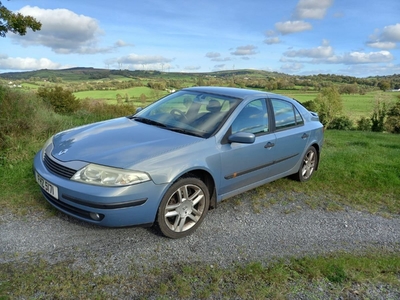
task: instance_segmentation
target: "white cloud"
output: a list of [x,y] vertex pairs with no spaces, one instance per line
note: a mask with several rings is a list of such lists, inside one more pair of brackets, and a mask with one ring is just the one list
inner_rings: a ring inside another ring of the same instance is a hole
[[387,50],[396,48],[396,43],[400,43],[400,23],[398,23],[394,25],[385,26],[382,31],[381,31],[377,29],[369,38],[370,40],[366,43],[369,47],[383,49]]
[[[328,8],[332,5],[334,0],[299,0],[292,18],[293,19],[288,21],[275,23],[275,27],[276,31],[282,35],[284,35],[301,32],[313,29],[313,26],[308,22],[304,21],[304,19],[323,19],[326,13]],[[268,38],[263,43],[271,44],[275,44],[281,42],[274,38],[270,38],[275,35],[275,31],[269,30],[265,33]]]
[[305,66],[301,63],[289,63],[287,64],[283,64],[281,67],[281,71],[285,73],[292,73],[300,71]]
[[126,43],[126,42],[122,40],[118,40],[118,41],[114,43],[114,45],[117,49],[117,47],[121,47],[134,46],[133,44]]
[[400,42],[400,23],[398,23],[394,25],[385,26],[382,32],[381,37],[382,41]]
[[294,50],[287,51],[283,53],[284,56],[289,57],[299,57],[314,58],[318,59],[323,58],[327,58],[331,57],[334,53],[333,49],[329,44],[328,40],[324,40],[321,46],[319,46],[315,48],[308,49]]
[[229,57],[224,57],[226,58],[221,57],[221,54],[217,52],[209,52],[205,55],[208,59],[209,57],[211,61],[220,62],[229,61],[232,59]]
[[208,58],[214,59],[218,59],[221,55],[220,53],[216,52],[209,52],[204,55]]
[[79,15],[67,9],[42,9],[38,7],[24,6],[19,12],[24,15],[31,15],[43,24],[41,30],[34,33],[28,32],[25,36],[21,37],[17,35],[9,35],[17,42],[24,46],[35,45],[41,45],[51,48],[54,52],[63,54],[74,53],[88,54],[104,52],[110,52],[113,47],[105,48],[97,48],[98,37],[103,33],[98,24],[97,20],[83,15]]
[[322,19],[325,15],[328,8],[333,4],[333,0],[300,0],[297,5],[295,10],[294,17],[296,19]]
[[188,66],[184,68],[184,71],[189,71],[189,72],[193,71],[197,71],[201,69],[201,66]]
[[283,57],[279,60],[286,64],[292,63],[293,64],[299,63],[320,64],[343,64],[347,65],[364,64],[374,64],[389,63],[393,61],[394,59],[393,55],[388,51],[383,50],[376,52],[365,52],[355,51],[338,55],[334,54],[334,49],[330,46],[329,41],[323,39],[322,45],[314,48],[295,50],[290,50],[283,53]]
[[161,64],[170,62],[173,60],[157,55],[145,55],[129,54],[131,55],[124,56],[117,59],[116,60],[117,63],[128,64],[151,65],[152,64]]
[[392,42],[381,42],[378,41],[374,42],[367,42],[367,45],[372,48],[384,49],[389,50],[387,49],[392,49],[396,48],[396,43]]
[[265,38],[264,43],[265,43],[269,45],[276,44],[277,44],[281,43],[281,41],[279,37],[274,37],[266,39]]
[[156,55],[145,55],[129,54],[129,55],[116,58],[110,58],[104,61],[104,63],[108,68],[113,67],[118,69],[141,70],[158,70],[162,71],[169,70],[174,68],[170,63],[173,59],[166,58],[162,56]]
[[359,64],[355,65],[351,65],[347,66],[347,68],[339,70],[342,74],[348,74],[352,76],[366,77],[367,75],[365,74],[383,75],[400,73],[400,66],[399,64],[395,65],[396,64],[387,63],[389,64],[369,65]]
[[51,69],[58,69],[72,67],[70,66],[62,66],[61,64],[53,62],[46,58],[34,59],[36,58],[28,58],[14,57],[0,56],[0,69],[9,70],[28,70]]
[[312,25],[308,22],[302,21],[296,20],[298,21],[293,21],[279,22],[275,24],[275,27],[277,31],[283,35],[310,30],[312,29]]
[[257,52],[255,51],[257,47],[253,45],[249,45],[245,46],[241,46],[237,47],[235,51],[231,52],[232,55],[241,56],[255,55]]
[[355,51],[353,52],[347,53],[341,56],[335,56],[331,57],[326,61],[323,62],[331,63],[354,64],[362,64],[381,63],[385,63],[393,61],[394,57],[389,51],[370,52],[368,53]]
[[276,32],[273,30],[267,30],[265,33],[266,36],[268,37],[272,37],[276,36]]

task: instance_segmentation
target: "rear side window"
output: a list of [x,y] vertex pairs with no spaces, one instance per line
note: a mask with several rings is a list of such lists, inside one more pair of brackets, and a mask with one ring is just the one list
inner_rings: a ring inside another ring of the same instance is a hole
[[297,126],[304,124],[304,120],[298,110],[290,103],[286,101],[277,99],[271,99],[272,106],[274,111],[275,122],[275,126],[276,130],[280,130]]

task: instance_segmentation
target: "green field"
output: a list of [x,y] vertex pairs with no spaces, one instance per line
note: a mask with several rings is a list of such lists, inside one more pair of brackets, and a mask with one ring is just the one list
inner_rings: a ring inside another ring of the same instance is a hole
[[22,86],[24,89],[31,89],[35,90],[39,88],[40,86],[40,84],[36,83],[23,83]]
[[87,98],[92,99],[111,100],[115,100],[116,104],[117,94],[121,95],[124,98],[127,94],[130,99],[135,98],[139,98],[143,94],[150,99],[154,99],[155,96],[159,96],[161,97],[168,93],[165,91],[160,91],[156,92],[156,91],[148,87],[135,87],[127,89],[105,90],[85,91],[79,92],[75,92],[74,95],[79,99],[85,99]]
[[[378,101],[388,103],[395,103],[398,99],[397,97],[400,93],[395,92],[391,92],[373,91],[374,92],[369,92],[364,95],[356,94],[342,94],[341,96],[343,104],[343,111],[344,115],[348,116],[352,120],[357,120],[361,117],[370,117]],[[301,102],[305,102],[310,100],[314,100],[317,96],[318,92],[314,91],[305,92],[301,91],[284,90],[274,91],[275,92],[293,98]]]

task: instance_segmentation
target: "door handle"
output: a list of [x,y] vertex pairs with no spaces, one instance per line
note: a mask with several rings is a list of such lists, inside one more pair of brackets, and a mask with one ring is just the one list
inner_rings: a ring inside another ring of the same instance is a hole
[[309,137],[309,135],[305,133],[300,137],[303,139],[305,139]]
[[265,148],[269,149],[267,148],[273,148],[271,147],[275,146],[275,144],[271,142],[269,142],[263,147]]

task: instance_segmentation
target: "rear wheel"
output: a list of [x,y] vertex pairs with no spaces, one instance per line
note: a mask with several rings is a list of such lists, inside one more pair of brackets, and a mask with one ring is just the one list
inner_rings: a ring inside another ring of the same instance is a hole
[[197,229],[206,215],[209,208],[209,192],[207,187],[200,179],[193,177],[189,177],[185,178],[182,178],[172,185],[163,198],[158,209],[157,221],[160,231],[166,236],[170,238],[180,238],[189,235]]
[[292,176],[297,180],[303,182],[308,181],[312,176],[317,166],[318,160],[318,155],[316,150],[314,146],[310,146],[307,151],[303,158],[302,163],[298,172]]

